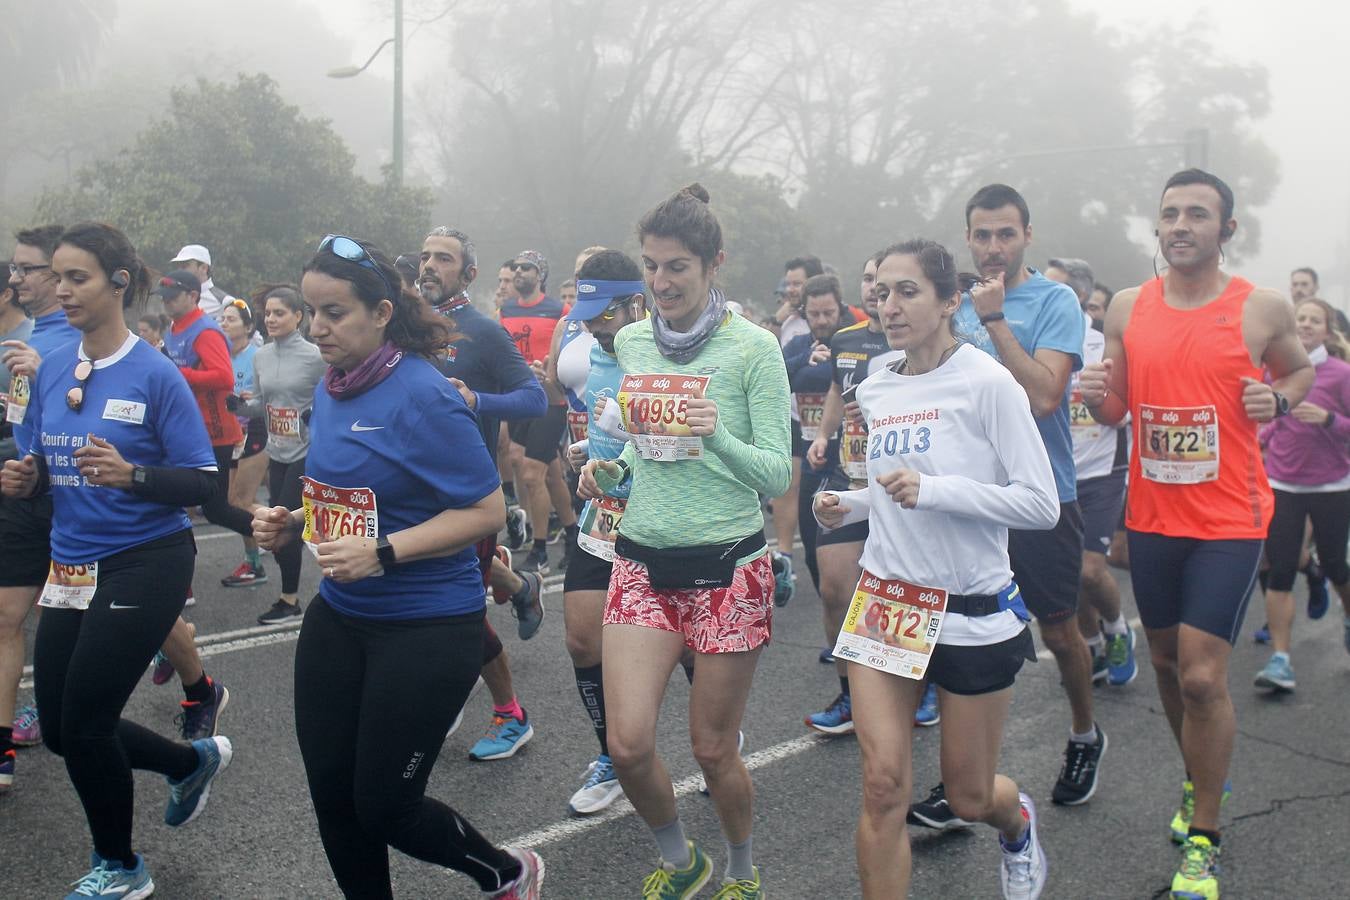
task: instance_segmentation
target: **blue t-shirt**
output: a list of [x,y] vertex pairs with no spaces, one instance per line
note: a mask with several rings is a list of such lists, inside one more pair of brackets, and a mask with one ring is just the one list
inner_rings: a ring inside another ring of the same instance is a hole
[[[82,338],[81,332],[68,323],[65,313],[59,309],[35,320],[31,334],[26,343],[43,358],[38,368],[45,364],[45,360],[57,349],[78,341]],[[35,434],[32,418],[31,399],[30,408],[22,423],[13,425],[13,432],[17,448],[23,449],[33,446]]]
[[[1033,269],[1029,277],[1006,294],[1003,309],[1007,323],[1021,346],[1032,356],[1038,349],[1050,349],[1072,356],[1072,372],[1083,368],[1082,351],[1085,335],[1085,321],[1076,296],[1068,286],[1048,279]],[[1049,416],[1036,418],[1036,423],[1051,462],[1061,503],[1076,500],[1076,477],[1069,420],[1070,391],[1068,385],[1057,410]],[[986,328],[981,324],[968,294],[964,294],[954,318],[957,333],[997,359],[998,355]]]
[[98,361],[85,385],[81,410],[71,410],[66,401],[67,391],[76,384],[74,370],[80,358],[78,343],[68,343],[43,358],[29,412],[36,435],[30,450],[45,457],[51,485],[54,513],[51,543],[51,558],[63,564],[79,564],[97,560],[191,527],[182,508],[148,501],[125,489],[91,486],[79,472],[73,454],[91,434],[109,441],[126,461],[136,466],[216,469],[216,460],[191,390],[173,362],[132,333],[116,353]]
[[[254,359],[258,346],[250,342],[240,351],[232,356],[232,362],[234,374],[234,394],[238,396],[252,390],[254,377]],[[236,416],[245,433],[249,430],[250,424],[253,420],[243,416]]]
[[[500,484],[497,469],[487,451],[475,417],[456,390],[426,359],[404,355],[384,381],[351,399],[336,401],[320,383],[316,390],[310,427],[310,447],[304,474],[320,484],[346,489],[367,489],[374,494],[379,536],[419,525],[446,510],[467,508],[493,492]],[[419,560],[397,565],[381,575],[341,584],[324,578],[319,593],[337,611],[354,617],[397,620],[457,615],[485,609],[485,588],[475,549],[471,546],[451,556]]]
[[[617,357],[606,353],[597,342],[590,351],[590,368],[585,387],[585,402],[588,413],[587,437],[590,459],[615,460],[622,452],[626,442],[604,431],[597,426],[594,412],[597,401],[602,397],[608,398],[609,402],[615,402],[624,373],[617,362]],[[621,485],[607,492],[611,497],[628,498],[632,483],[630,478]]]

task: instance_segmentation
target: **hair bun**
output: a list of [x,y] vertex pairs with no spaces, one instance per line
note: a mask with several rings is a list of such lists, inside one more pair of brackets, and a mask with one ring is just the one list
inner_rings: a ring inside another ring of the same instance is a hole
[[698,182],[693,182],[679,191],[679,196],[687,196],[695,199],[705,204],[710,204],[710,195],[706,189]]

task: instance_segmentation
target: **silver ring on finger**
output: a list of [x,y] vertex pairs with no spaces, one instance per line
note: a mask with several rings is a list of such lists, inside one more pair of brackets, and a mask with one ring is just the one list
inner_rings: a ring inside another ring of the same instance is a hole
[[97,465],[92,468],[92,473],[94,477],[98,477],[99,473],[99,468]]

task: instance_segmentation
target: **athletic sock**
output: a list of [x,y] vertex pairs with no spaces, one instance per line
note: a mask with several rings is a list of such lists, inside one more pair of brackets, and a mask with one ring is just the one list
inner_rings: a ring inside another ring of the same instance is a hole
[[608,755],[606,728],[605,705],[601,664],[588,667],[574,667],[575,680],[583,705],[591,720],[602,754]]
[[533,550],[536,552],[547,552],[547,538],[536,538],[533,542]]
[[1027,822],[1027,826],[1023,831],[1021,837],[1015,841],[1009,842],[1000,834],[999,838],[1002,848],[1005,852],[1018,853],[1026,849],[1030,839],[1031,830],[1029,821],[1023,811],[1023,818]]
[[1188,837],[1202,836],[1208,839],[1213,846],[1220,847],[1221,837],[1220,832],[1201,829],[1193,826],[1188,829]]
[[1105,639],[1104,634],[1100,632],[1084,640],[1093,656],[1100,656],[1104,653]]
[[679,869],[686,869],[692,864],[692,856],[681,820],[677,818],[666,825],[650,829],[657,843],[661,859]]
[[1280,659],[1286,663],[1290,663],[1290,657],[1289,653],[1276,651],[1272,655],[1271,659],[1273,660]]
[[516,497],[514,481],[503,481],[502,486],[505,500],[509,506],[519,505]]
[[1087,732],[1081,734],[1074,731],[1071,726],[1070,735],[1070,740],[1077,743],[1091,744],[1095,744],[1097,740],[1097,732],[1095,724],[1093,728]]
[[502,706],[494,704],[493,710],[496,715],[506,717],[513,717],[521,722],[525,721],[526,715],[517,698],[513,696],[509,704]]
[[12,726],[0,727],[0,754],[14,748],[12,740]]
[[246,561],[251,567],[256,568],[260,565],[260,550],[256,547],[245,550]]
[[1124,635],[1128,633],[1128,625],[1123,616],[1119,616],[1113,621],[1102,619],[1102,627],[1106,634],[1113,635]]
[[214,694],[211,679],[204,674],[194,685],[183,684],[184,695],[188,701],[208,704],[214,701]]
[[734,844],[727,840],[726,845],[728,857],[726,876],[731,879],[740,880],[754,880],[754,874],[752,855],[752,836],[748,836],[743,843]]
[[579,525],[575,523],[571,525],[565,526],[565,532],[569,545],[575,543],[579,533]]
[[851,696],[850,689],[849,680],[847,676],[839,676],[839,680],[841,693],[847,696]]

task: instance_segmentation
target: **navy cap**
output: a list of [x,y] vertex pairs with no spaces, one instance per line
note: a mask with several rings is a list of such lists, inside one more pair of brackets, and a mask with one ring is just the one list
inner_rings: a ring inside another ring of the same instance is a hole
[[184,291],[201,293],[201,281],[192,273],[185,270],[174,270],[167,273],[159,279],[151,293],[160,296],[174,296]]

